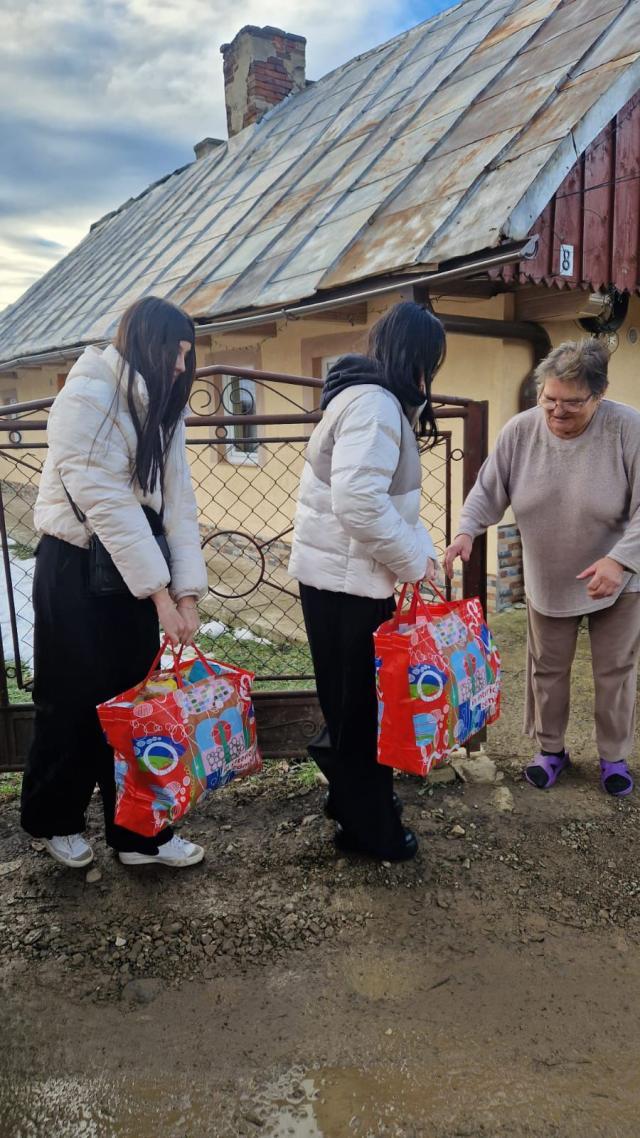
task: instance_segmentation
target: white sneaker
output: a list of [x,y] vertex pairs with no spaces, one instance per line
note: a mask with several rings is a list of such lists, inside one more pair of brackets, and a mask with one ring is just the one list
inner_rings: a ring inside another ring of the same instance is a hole
[[78,833],[73,835],[54,836],[50,839],[42,839],[44,846],[54,859],[65,866],[73,868],[83,868],[92,862],[94,855],[92,848],[82,835]]
[[204,858],[204,847],[186,840],[175,834],[170,841],[160,846],[157,854],[149,854],[119,851],[119,860],[126,865],[159,864],[174,868],[184,868],[199,863]]

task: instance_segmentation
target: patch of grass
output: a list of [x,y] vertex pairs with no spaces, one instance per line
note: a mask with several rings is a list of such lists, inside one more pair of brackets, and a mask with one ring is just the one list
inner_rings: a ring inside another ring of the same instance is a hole
[[19,560],[27,560],[32,559],[35,555],[35,546],[31,546],[18,541],[13,541],[10,547],[9,551],[12,557]]
[[[32,692],[20,688],[14,678],[8,676],[7,683],[9,702],[11,705],[20,704],[29,704],[33,702]],[[23,674],[24,682],[30,682],[32,677],[26,672]]]
[[313,671],[308,646],[300,643],[264,644],[251,640],[237,640],[231,632],[226,632],[215,638],[202,633],[197,638],[198,646],[208,655],[223,663],[234,664],[255,672],[258,678],[255,686],[257,690],[292,690],[306,688],[313,689],[315,685],[313,678],[305,680],[297,679],[264,681],[259,678],[264,675],[277,676],[305,675],[312,676]]
[[299,762],[291,762],[289,770],[289,777],[301,790],[306,791],[313,789],[319,784],[318,777],[320,773],[318,766],[313,760],[304,760]]
[[10,772],[5,774],[0,774],[0,803],[7,802],[17,797],[20,793],[22,782],[22,775],[18,772]]

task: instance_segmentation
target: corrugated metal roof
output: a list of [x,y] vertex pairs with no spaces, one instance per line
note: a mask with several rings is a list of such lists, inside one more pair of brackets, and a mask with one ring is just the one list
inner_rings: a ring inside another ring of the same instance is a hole
[[284,102],[217,150],[161,182],[95,227],[77,247],[0,316],[0,360],[109,336],[127,304],[145,292],[166,296],[200,319],[286,304],[374,276],[430,266],[524,237],[585,148],[640,87],[640,5],[637,0],[468,0],[346,64]]

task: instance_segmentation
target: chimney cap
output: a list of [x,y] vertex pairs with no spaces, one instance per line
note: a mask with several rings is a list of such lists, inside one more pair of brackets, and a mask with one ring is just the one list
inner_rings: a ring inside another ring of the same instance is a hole
[[226,140],[215,138],[207,136],[194,145],[194,152],[197,160],[204,157],[220,146],[226,145]]
[[242,36],[247,35],[271,40],[274,36],[281,37],[287,40],[300,43],[306,45],[307,42],[306,37],[293,33],[287,32],[282,29],[271,26],[260,27],[252,25],[244,25],[238,32],[232,41],[221,45],[220,51],[223,55]]

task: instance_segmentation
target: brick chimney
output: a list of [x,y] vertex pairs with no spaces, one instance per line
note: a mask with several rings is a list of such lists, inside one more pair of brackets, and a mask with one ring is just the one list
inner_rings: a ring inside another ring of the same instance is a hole
[[289,94],[305,88],[305,38],[270,27],[244,26],[231,43],[222,45],[228,134],[232,137],[252,123],[259,121],[266,112]]

